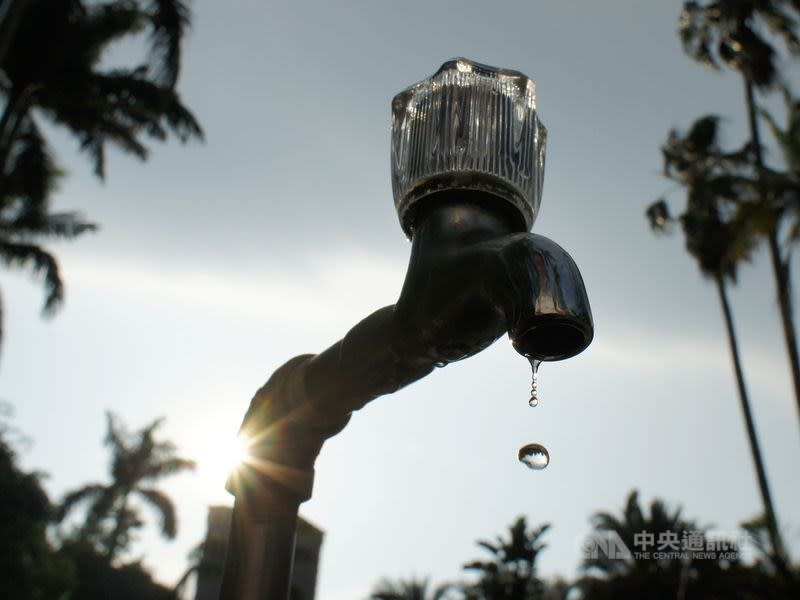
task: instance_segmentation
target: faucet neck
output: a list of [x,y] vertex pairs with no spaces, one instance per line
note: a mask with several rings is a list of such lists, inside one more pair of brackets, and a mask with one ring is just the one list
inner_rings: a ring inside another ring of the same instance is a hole
[[415,216],[415,223],[412,240],[416,248],[420,243],[436,245],[461,245],[479,242],[511,234],[520,231],[514,218],[505,208],[505,203],[501,204],[502,208],[498,208],[498,202],[491,196],[478,192],[457,190],[435,194],[427,198],[419,211]]

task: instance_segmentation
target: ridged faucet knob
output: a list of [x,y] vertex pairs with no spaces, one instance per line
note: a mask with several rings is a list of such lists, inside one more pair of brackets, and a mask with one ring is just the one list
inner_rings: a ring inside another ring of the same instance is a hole
[[422,200],[438,193],[456,190],[476,192],[512,214],[517,229],[528,232],[532,227],[540,205],[544,170],[546,131],[535,111],[535,82],[520,72],[486,66],[463,58],[457,58],[444,63],[433,76],[408,88],[393,98],[392,109],[391,166],[394,200],[403,229],[410,237],[413,231],[415,213]]

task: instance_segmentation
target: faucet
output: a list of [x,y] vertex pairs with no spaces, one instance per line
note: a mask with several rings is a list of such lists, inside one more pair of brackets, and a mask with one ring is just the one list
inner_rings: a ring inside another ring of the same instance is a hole
[[[558,361],[579,354],[594,337],[591,310],[579,270],[567,252],[548,238],[529,232],[538,209],[544,160],[545,130],[534,113],[533,82],[521,74],[459,59],[446,62],[434,76],[397,95],[393,103],[393,185],[401,226],[412,241],[410,260],[398,302],[377,310],[354,326],[340,341],[318,354],[297,356],[279,368],[253,398],[240,431],[252,457],[229,478],[228,488],[235,496],[235,507],[221,599],[286,599],[289,587],[298,506],[311,497],[315,460],[325,440],[343,430],[354,411],[431,373],[434,369],[477,354],[507,332],[515,350],[529,360]],[[431,147],[443,148],[449,145],[453,152],[430,152]]]

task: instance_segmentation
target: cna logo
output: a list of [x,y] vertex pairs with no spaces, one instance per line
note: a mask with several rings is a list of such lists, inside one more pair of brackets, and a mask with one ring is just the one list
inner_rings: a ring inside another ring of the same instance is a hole
[[612,531],[606,532],[595,532],[584,538],[581,544],[581,549],[583,557],[587,559],[597,559],[603,557],[613,560],[627,560],[632,558],[632,553],[617,533]]

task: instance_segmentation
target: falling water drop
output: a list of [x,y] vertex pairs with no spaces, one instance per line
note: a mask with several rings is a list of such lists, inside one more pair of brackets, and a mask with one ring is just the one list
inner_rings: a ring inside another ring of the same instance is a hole
[[538,371],[541,361],[537,359],[531,358],[530,362],[532,369],[532,378],[531,395],[529,401],[529,406],[535,407],[539,404],[539,400],[537,396]]
[[533,470],[542,470],[548,466],[550,458],[549,453],[545,447],[540,444],[534,443],[523,446],[518,453],[518,459],[529,468]]

